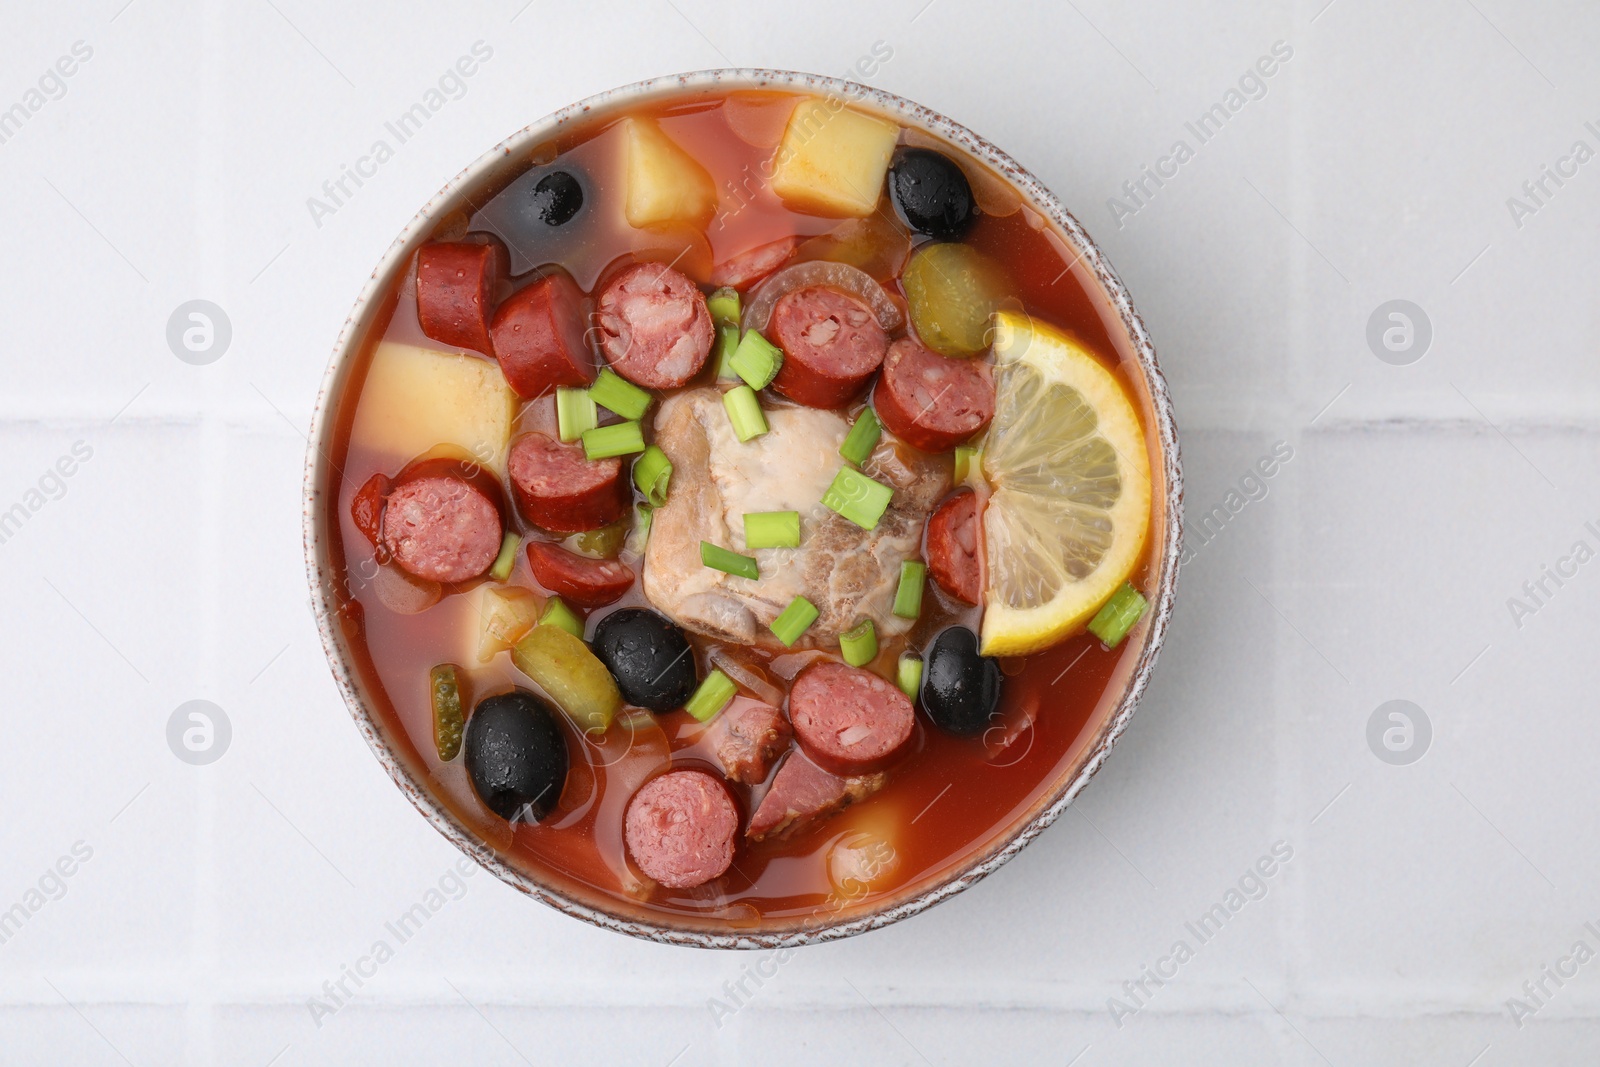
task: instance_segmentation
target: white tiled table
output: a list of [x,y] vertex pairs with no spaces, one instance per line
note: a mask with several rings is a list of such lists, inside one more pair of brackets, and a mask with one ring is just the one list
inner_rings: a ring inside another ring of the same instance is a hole
[[[1590,161],[1517,226],[1505,202],[1600,124],[1600,12],[1578,0],[1519,6],[1507,0],[1204,0],[1200,3],[813,2],[762,15],[730,0],[315,4],[299,0],[12,3],[0,44],[0,110],[82,40],[93,55],[0,146],[6,237],[0,300],[7,336],[0,404],[0,511],[21,502],[28,517],[0,543],[5,731],[0,763],[0,910],[43,883],[51,895],[0,948],[0,1064],[672,1063],[1581,1064],[1600,1048],[1600,962],[1589,961],[1519,1026],[1506,1002],[1581,942],[1600,951],[1597,847],[1600,561],[1587,564],[1518,627],[1506,603],[1600,524],[1596,262],[1600,161]],[[331,1019],[306,1006],[459,859],[394,789],[357,736],[333,688],[309,615],[298,531],[303,432],[331,344],[362,281],[401,225],[451,174],[506,133],[579,96],[656,73],[739,63],[842,73],[881,40],[894,54],[872,80],[989,134],[1074,205],[1126,281],[1156,338],[1181,420],[1191,522],[1220,503],[1278,441],[1294,456],[1184,569],[1179,611],[1153,687],[1113,759],[1071,813],[997,876],[929,914],[873,935],[795,953],[733,1019],[715,1020],[707,1002],[761,957],[664,948],[599,931],[537,906],[481,873]],[[493,58],[336,213],[315,221],[306,204],[478,39]],[[1107,203],[1280,40],[1293,57],[1119,229]],[[234,334],[224,358],[200,367],[174,359],[164,335],[173,308],[198,297],[224,307]],[[1372,310],[1397,297],[1424,307],[1435,335],[1420,363],[1386,365],[1364,340]],[[166,720],[191,698],[223,706],[234,734],[221,762],[193,768],[168,751]],[[1416,702],[1433,726],[1425,758],[1393,767],[1368,750],[1368,716],[1392,698]],[[1187,929],[1281,840],[1294,855],[1204,944]],[[1183,939],[1194,956],[1137,1002],[1123,988]],[[70,478],[45,475],[81,441]]]

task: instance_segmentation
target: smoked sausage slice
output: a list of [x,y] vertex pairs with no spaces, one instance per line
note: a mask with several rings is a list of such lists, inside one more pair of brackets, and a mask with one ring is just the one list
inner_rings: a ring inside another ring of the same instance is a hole
[[911,702],[895,685],[871,671],[830,660],[817,663],[804,670],[793,683],[789,699],[789,712],[794,731],[802,747],[822,767],[848,775],[881,769],[903,750],[912,733],[915,715]]
[[489,569],[498,553],[504,530],[499,508],[489,495],[467,478],[443,473],[425,473],[399,481],[386,497],[382,511],[381,545],[399,566],[416,577],[443,583],[457,583],[474,579]]
[[357,528],[372,544],[375,549],[381,549],[381,523],[384,501],[391,488],[391,481],[383,473],[375,473],[358,491],[351,501],[351,517]]
[[716,266],[713,270],[710,279],[712,285],[730,287],[741,290],[765,278],[789,260],[799,246],[802,239],[798,236],[788,236],[745,251]]
[[799,404],[817,408],[838,408],[854,398],[881,364],[889,341],[872,308],[854,297],[823,286],[813,286],[789,292],[775,304],[768,326],[769,337],[784,351],[784,359],[771,388]]
[[684,889],[698,886],[721,876],[730,867],[739,821],[738,812],[725,787],[711,775],[697,770],[668,771],[644,784],[629,801],[625,815],[625,841],[629,853],[643,873],[667,888]]
[[580,606],[597,607],[614,602],[630,588],[634,580],[634,573],[629,567],[615,560],[597,559],[579,555],[549,542],[529,541],[527,553],[533,576],[546,589]]
[[596,359],[585,332],[584,297],[574,281],[565,274],[555,273],[538,280],[509,296],[495,313],[491,328],[493,351],[511,388],[522,398],[539,397],[559,386],[579,387],[588,385],[596,376]]
[[873,406],[884,427],[913,446],[927,452],[947,452],[985,428],[994,416],[995,390],[986,364],[981,360],[965,360],[943,357],[910,339],[900,339],[889,347],[873,397]]
[[518,509],[528,522],[553,532],[568,533],[597,529],[620,519],[626,512],[630,498],[629,487],[623,476],[621,458],[589,460],[580,444],[563,444],[544,434],[530,433],[518,438],[511,446],[507,469]]
[[981,594],[981,573],[979,557],[977,508],[976,494],[968,488],[946,499],[930,518],[927,525],[926,550],[929,572],[940,587],[951,596],[970,604],[978,604]]
[[615,373],[648,389],[670,389],[683,385],[700,371],[710,351],[714,331],[704,295],[690,279],[671,267],[655,263],[638,263],[625,268],[608,281],[598,298],[595,315],[601,351]]
[[490,326],[496,292],[505,274],[507,256],[499,241],[484,242],[429,242],[418,253],[416,293],[418,320],[423,333],[430,338],[450,346],[472,350],[489,356],[492,352]]

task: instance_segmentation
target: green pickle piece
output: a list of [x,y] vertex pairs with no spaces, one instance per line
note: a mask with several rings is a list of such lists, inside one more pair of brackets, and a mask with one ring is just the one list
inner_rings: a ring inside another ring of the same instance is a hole
[[621,694],[609,671],[581,639],[554,625],[542,624],[535,627],[512,648],[512,663],[539,685],[580,730],[606,730],[622,705]]
[[465,724],[465,718],[457,668],[451,664],[442,664],[431,668],[429,678],[436,750],[441,761],[448,762],[454,759],[461,750]]
[[629,532],[629,524],[625,519],[606,526],[572,535],[567,543],[580,554],[596,558],[614,559],[620,554]]
[[930,349],[946,356],[964,358],[976,355],[988,347],[991,318],[1010,289],[1004,273],[996,263],[968,245],[953,243],[926,244],[913,253],[901,280],[917,337]]

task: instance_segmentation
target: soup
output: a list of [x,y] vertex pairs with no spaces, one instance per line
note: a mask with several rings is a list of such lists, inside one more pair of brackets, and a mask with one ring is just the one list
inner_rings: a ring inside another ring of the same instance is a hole
[[1007,839],[1083,756],[1123,692],[1141,648],[1163,540],[1161,465],[1148,392],[1115,310],[1067,242],[1007,180],[956,146],[850,100],[788,92],[687,90],[631,108],[590,114],[503,167],[438,224],[381,303],[337,404],[326,492],[334,615],[390,744],[435,798],[511,867],[585,906],[619,918],[725,933],[826,926],[925,890]]

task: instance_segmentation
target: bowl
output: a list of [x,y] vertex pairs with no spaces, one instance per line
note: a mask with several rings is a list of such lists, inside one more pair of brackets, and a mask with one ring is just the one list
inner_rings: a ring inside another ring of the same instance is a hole
[[[824,942],[866,932],[908,918],[968,888],[1005,864],[1063,813],[1104,762],[1129,721],[1150,678],[1171,617],[1181,545],[1182,482],[1177,435],[1167,386],[1158,366],[1154,346],[1124,286],[1080,223],[1039,180],[991,143],[937,112],[885,91],[836,78],[769,69],[722,69],[651,79],[604,92],[564,108],[516,132],[460,172],[413,217],[376,266],[341,331],[321,386],[312,424],[305,470],[303,534],[314,612],[333,676],[359,731],[401,791],[441,834],[501,880],[562,912],[604,928],[659,942],[707,948],[774,948]],[[866,908],[805,921],[787,920],[733,929],[720,919],[699,921],[628,914],[608,901],[589,900],[506,862],[440,803],[391,744],[335,618],[334,571],[328,547],[338,502],[324,493],[338,404],[367,333],[382,311],[383,298],[440,219],[463,204],[470,190],[520,166],[528,150],[569,125],[694,88],[718,91],[773,89],[836,96],[952,142],[1008,178],[1030,206],[1051,223],[1091,273],[1107,305],[1122,322],[1122,335],[1114,338],[1136,364],[1160,455],[1153,465],[1152,560],[1156,573],[1150,623],[1132,666],[1120,677],[1120,690],[1072,763],[1010,827],[931,886],[914,886]]]

